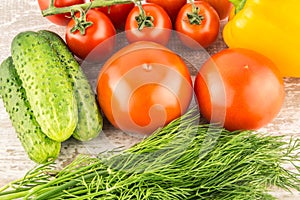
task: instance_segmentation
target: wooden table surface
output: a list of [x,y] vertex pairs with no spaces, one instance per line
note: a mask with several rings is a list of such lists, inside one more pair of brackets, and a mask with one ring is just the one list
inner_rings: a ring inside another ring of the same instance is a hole
[[[3,0],[0,5],[0,12],[2,16],[0,20],[1,33],[0,38],[0,62],[10,55],[10,45],[12,40],[15,35],[22,31],[47,29],[55,32],[64,37],[64,28],[53,24],[41,16],[36,0]],[[12,126],[8,115],[5,110],[2,100],[0,98],[0,187],[13,180],[20,178],[30,169],[36,164],[29,160],[20,143]],[[57,161],[59,167],[67,164],[79,154],[94,154],[100,151],[113,148],[119,146],[129,147],[141,139],[127,135],[106,125],[102,134],[96,139],[90,142],[86,143],[79,142],[71,139],[63,143],[60,155]],[[259,131],[271,133],[275,135],[283,134],[287,136],[291,136],[300,137],[300,105],[300,78],[285,78],[286,98],[282,109],[278,116],[269,124]],[[300,193],[295,191],[292,194],[281,190],[275,189],[270,192],[279,199],[300,199]],[[211,47],[207,49],[208,53],[213,54],[225,47],[220,34],[218,41]]]

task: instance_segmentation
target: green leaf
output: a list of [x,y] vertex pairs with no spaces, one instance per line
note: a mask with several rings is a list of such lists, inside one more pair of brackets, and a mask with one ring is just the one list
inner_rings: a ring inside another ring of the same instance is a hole
[[228,0],[234,5],[235,9],[235,14],[236,14],[243,9],[245,4],[247,0]]

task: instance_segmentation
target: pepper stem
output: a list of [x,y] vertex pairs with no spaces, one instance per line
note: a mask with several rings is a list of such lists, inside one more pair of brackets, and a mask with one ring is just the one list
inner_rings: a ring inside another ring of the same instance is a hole
[[247,0],[229,0],[229,3],[230,1],[233,5],[235,10],[235,14],[236,14],[241,10],[243,9],[245,5]]

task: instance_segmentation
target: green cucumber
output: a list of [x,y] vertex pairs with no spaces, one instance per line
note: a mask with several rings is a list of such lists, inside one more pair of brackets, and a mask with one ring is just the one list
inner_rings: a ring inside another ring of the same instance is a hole
[[61,144],[47,137],[42,131],[34,116],[27,99],[25,91],[14,67],[13,62],[11,57],[10,57],[3,61],[0,67],[0,94],[4,104],[6,110],[11,120],[12,124],[23,147],[28,155],[30,159],[37,163],[44,163],[52,159],[56,159],[60,153]]
[[61,142],[67,140],[73,133],[76,127],[78,120],[78,112],[76,99],[72,85],[65,70],[64,71],[65,66],[58,55],[56,50],[51,45],[49,41],[35,32],[31,31],[20,32],[13,40],[11,47],[12,58],[17,72],[22,82],[22,85],[26,92],[28,100],[34,115],[42,130],[48,137],[56,141]]
[[78,113],[78,123],[76,128],[73,134],[73,137],[81,141],[87,141],[92,139],[98,136],[102,129],[103,122],[98,105],[96,101],[95,94],[92,89],[87,78],[86,77],[77,61],[69,50],[62,38],[55,33],[46,30],[42,30],[37,32],[49,41],[54,49],[56,49],[57,53],[60,57],[61,61],[65,63],[66,69],[74,88],[75,92],[75,96],[77,101]]

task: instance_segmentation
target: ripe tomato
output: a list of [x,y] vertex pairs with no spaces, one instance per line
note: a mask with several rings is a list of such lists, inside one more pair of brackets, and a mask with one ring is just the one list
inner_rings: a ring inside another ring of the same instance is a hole
[[134,6],[134,3],[130,3],[128,4],[119,4],[106,7],[102,7],[96,8],[95,9],[100,11],[104,13],[110,18],[114,25],[116,29],[120,30],[124,30],[127,17],[129,13]]
[[[229,16],[229,14],[233,6],[231,2],[228,0],[202,0],[203,1],[205,1],[211,4],[215,10],[216,10],[219,15],[220,20],[222,20]],[[196,1],[201,1],[201,0],[195,0]]]
[[125,47],[108,59],[99,73],[97,85],[97,95],[99,104],[108,120],[116,127],[128,133],[143,134],[150,134],[158,128],[163,126],[172,120],[182,115],[187,109],[190,103],[193,92],[192,83],[190,75],[186,65],[178,55],[165,47],[159,44],[147,41],[140,41],[131,44]]
[[176,18],[178,13],[182,6],[186,4],[187,1],[185,0],[152,0],[146,0],[147,3],[154,3],[162,7],[168,14],[172,22],[175,23]]
[[[178,14],[175,24],[175,30],[179,32],[178,36],[181,42],[192,49],[199,49],[200,45],[205,48],[212,44],[217,38],[219,33],[220,24],[220,20],[218,15],[214,8],[208,3],[203,1],[194,2],[195,7],[199,10],[194,9],[193,5],[188,3],[182,7]],[[186,16],[192,14],[194,19],[197,19],[194,23]]]
[[[57,14],[55,15],[47,16],[46,18],[53,23],[58,25],[65,26],[66,26],[71,19],[70,14]],[[60,7],[71,6],[77,4],[81,4],[85,2],[85,0],[55,0],[54,2],[54,6],[56,7]],[[38,0],[38,3],[41,10],[44,10],[48,8],[50,4],[50,0]]]
[[[92,9],[87,12],[86,16],[86,20],[93,23],[91,26],[87,27],[86,31],[84,35],[78,30],[72,33],[71,30],[76,24],[75,20],[73,18],[68,24],[66,30],[66,42],[71,51],[78,57],[89,61],[101,62],[102,61],[109,56],[110,56],[114,49],[115,41],[114,37],[116,33],[116,31],[112,23],[108,17],[103,13]],[[76,17],[80,17],[80,13],[76,13]]]
[[[127,39],[130,43],[138,41],[151,41],[159,43],[163,45],[167,44],[169,40],[171,35],[172,25],[171,21],[168,15],[164,9],[159,6],[155,4],[149,4],[151,3],[142,5],[142,7],[145,12],[145,16],[141,15],[139,7],[135,6],[128,15],[125,26],[126,35]],[[138,29],[139,25],[136,18],[140,16],[143,18],[149,18],[153,17],[153,27],[149,27],[145,26],[140,30]]]
[[231,131],[238,130],[256,130],[271,122],[279,112],[283,103],[285,95],[283,79],[280,75],[279,71],[274,64],[266,57],[256,52],[245,49],[235,48],[237,49],[225,49],[214,55],[207,61],[199,71],[195,81],[194,88],[201,114],[209,121],[223,123],[225,128]]

